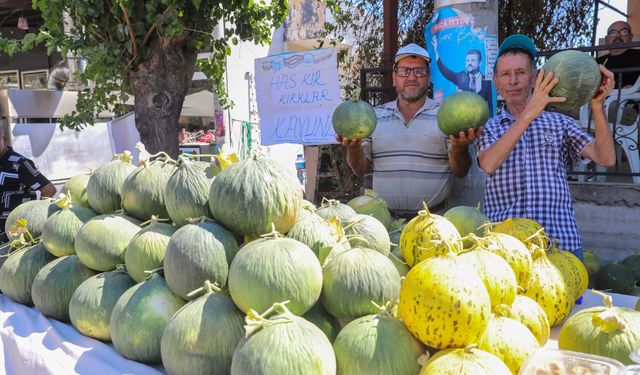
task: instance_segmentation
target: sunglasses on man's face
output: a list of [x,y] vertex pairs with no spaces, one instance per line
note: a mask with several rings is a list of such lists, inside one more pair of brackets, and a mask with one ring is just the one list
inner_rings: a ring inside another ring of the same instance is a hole
[[629,35],[631,33],[629,29],[625,28],[624,28],[620,30],[616,30],[614,29],[608,30],[607,35],[610,36],[617,36],[615,35],[625,36]]
[[401,77],[405,78],[409,76],[412,71],[414,73],[415,78],[420,78],[424,77],[428,75],[428,68],[424,67],[417,67],[413,68],[403,67],[396,67],[394,70],[397,75]]

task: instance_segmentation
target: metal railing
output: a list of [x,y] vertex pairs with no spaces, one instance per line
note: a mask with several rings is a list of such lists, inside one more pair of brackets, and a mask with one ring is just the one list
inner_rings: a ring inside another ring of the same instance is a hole
[[372,106],[383,105],[385,96],[395,91],[393,86],[383,86],[383,74],[393,71],[391,67],[387,67],[385,68],[373,68],[361,69],[360,74],[360,86],[361,90],[360,95],[360,99],[369,102]]

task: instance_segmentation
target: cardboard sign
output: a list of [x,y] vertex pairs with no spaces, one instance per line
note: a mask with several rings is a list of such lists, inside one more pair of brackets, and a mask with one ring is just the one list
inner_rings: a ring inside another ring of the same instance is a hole
[[255,69],[257,100],[260,117],[261,144],[266,145],[289,143],[312,145],[336,143],[331,119],[334,109],[341,103],[338,79],[336,49],[326,48],[297,53],[284,53],[255,60]]

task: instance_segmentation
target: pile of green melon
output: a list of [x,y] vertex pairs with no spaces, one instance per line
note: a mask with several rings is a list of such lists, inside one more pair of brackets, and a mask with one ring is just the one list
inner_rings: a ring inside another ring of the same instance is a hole
[[593,280],[593,286],[600,290],[624,294],[636,295],[640,295],[640,287],[638,286],[640,281],[640,255],[630,255],[619,261],[605,263],[592,252],[586,251],[584,259],[585,264],[590,272],[590,276]]
[[[528,219],[510,219],[491,225],[477,207],[455,207],[440,217],[425,208],[407,223],[392,218],[385,202],[371,190],[347,203],[325,199],[318,207],[304,200],[296,176],[258,150],[244,160],[222,154],[209,163],[180,157],[177,161],[162,155],[134,167],[125,153],[87,175],[71,178],[59,199],[27,202],[12,211],[5,228],[12,242],[0,250],[8,254],[0,268],[0,292],[18,303],[33,306],[48,317],[71,323],[81,334],[111,343],[126,358],[151,364],[162,364],[168,374],[442,374],[453,368],[471,366],[476,374],[516,374],[529,355],[547,342],[550,327],[563,321],[587,287],[587,269],[571,254],[551,246],[540,225]],[[422,360],[428,349],[432,355],[426,363]]]

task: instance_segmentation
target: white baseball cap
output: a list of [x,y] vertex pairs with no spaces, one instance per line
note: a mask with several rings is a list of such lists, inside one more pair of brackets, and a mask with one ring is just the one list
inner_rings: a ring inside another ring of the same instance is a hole
[[426,50],[415,43],[411,43],[399,49],[396,54],[394,61],[394,66],[401,59],[408,56],[421,57],[429,63],[431,59]]

